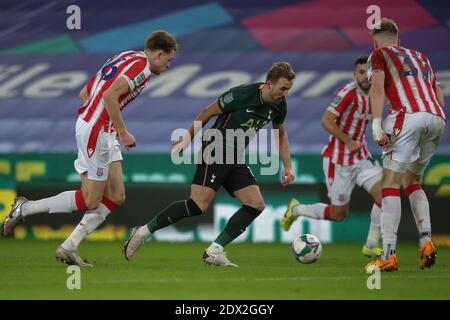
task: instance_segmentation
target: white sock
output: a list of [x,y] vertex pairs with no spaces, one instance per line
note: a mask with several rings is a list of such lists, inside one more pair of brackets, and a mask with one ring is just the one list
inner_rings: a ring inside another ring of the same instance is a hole
[[208,246],[207,251],[215,251],[215,252],[219,251],[223,251],[224,249],[225,248],[221,245],[215,242],[214,242],[212,243],[211,243],[209,247]]
[[325,209],[329,206],[323,203],[315,203],[317,204],[310,205],[306,205],[300,204],[294,207],[293,210],[293,214],[295,218],[298,218],[299,216],[303,216],[315,219],[319,219],[321,220],[325,219]]
[[431,240],[431,221],[430,216],[429,203],[426,195],[420,185],[414,185],[404,189],[407,194],[410,187],[420,186],[420,187],[416,187],[414,191],[409,194],[409,198],[412,212],[414,216],[419,235],[419,240],[421,247],[426,242]]
[[378,246],[380,238],[381,238],[381,228],[380,224],[381,214],[381,208],[375,203],[374,202],[372,209],[370,217],[371,222],[369,228],[369,230],[366,242],[366,246],[369,248],[374,248]]
[[21,209],[24,217],[40,213],[69,213],[78,210],[76,204],[75,195],[76,191],[67,191],[59,194],[53,197],[43,199],[34,201],[29,201],[23,204]]
[[63,242],[62,247],[67,250],[72,251],[76,251],[78,247],[81,242],[86,236],[94,231],[100,224],[104,222],[107,216],[111,211],[101,202],[99,206],[95,211],[86,211],[80,223],[76,227],[68,238]]
[[381,228],[383,243],[383,260],[386,260],[389,256],[397,254],[396,253],[397,234],[401,216],[401,212],[400,189],[387,189],[388,191],[385,191],[386,189],[382,189],[385,194],[383,194],[382,206],[381,219]]
[[148,239],[152,234],[149,230],[147,226],[148,225],[145,225],[138,228],[137,232],[140,237],[145,237],[145,239]]

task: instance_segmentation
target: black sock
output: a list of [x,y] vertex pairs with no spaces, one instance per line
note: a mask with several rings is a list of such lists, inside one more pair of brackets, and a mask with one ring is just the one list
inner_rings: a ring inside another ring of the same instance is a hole
[[191,216],[199,215],[203,212],[198,206],[192,199],[188,199],[175,202],[169,205],[166,209],[162,211],[147,224],[149,231],[153,233],[156,231],[174,223],[186,217]]
[[246,229],[252,222],[261,212],[257,209],[246,205],[243,205],[229,220],[225,228],[222,232],[217,238],[214,242],[218,243],[224,247],[225,246],[236,238],[246,230]]

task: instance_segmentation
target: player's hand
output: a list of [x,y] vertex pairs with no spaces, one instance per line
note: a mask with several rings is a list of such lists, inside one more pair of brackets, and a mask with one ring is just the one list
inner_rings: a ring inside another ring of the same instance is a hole
[[387,136],[384,131],[382,127],[381,120],[381,118],[374,118],[372,121],[372,134],[374,142],[380,145],[383,145],[387,143]]
[[124,145],[127,151],[136,146],[136,140],[134,136],[129,132],[126,130],[122,133],[118,133],[118,137],[120,142]]
[[378,143],[379,146],[383,148],[388,148],[390,146],[390,142],[389,138],[387,134],[383,132],[383,134],[382,138]]
[[360,142],[354,140],[350,140],[350,141],[346,143],[346,146],[349,150],[352,153],[360,149],[362,146]]
[[284,169],[282,175],[282,186],[284,187],[290,184],[294,181],[295,177],[293,172],[292,169],[288,168],[290,169]]

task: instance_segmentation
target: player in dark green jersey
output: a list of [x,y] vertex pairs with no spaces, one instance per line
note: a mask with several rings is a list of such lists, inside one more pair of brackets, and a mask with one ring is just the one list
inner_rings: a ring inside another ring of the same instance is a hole
[[[207,210],[218,189],[222,186],[242,203],[242,207],[230,218],[225,228],[217,238],[204,252],[203,259],[207,264],[221,266],[237,266],[228,260],[222,248],[239,236],[264,209],[265,204],[254,176],[248,166],[243,162],[245,147],[256,132],[270,122],[279,133],[278,137],[279,153],[284,166],[282,186],[289,185],[294,179],[291,163],[288,138],[284,121],[287,113],[286,97],[293,84],[295,73],[287,62],[280,62],[273,65],[267,74],[265,83],[256,83],[235,87],[221,95],[218,99],[202,110],[195,120],[200,126],[192,125],[185,137],[174,144],[173,153],[178,154],[186,149],[197,132],[213,117],[217,116],[215,124],[205,133],[202,148],[202,163],[198,164],[192,183],[190,198],[172,203],[146,225],[134,228],[124,247],[125,258],[130,261],[140,246],[156,231],[189,216],[199,215]],[[243,134],[245,139],[239,139]],[[221,135],[225,139],[218,139]]]

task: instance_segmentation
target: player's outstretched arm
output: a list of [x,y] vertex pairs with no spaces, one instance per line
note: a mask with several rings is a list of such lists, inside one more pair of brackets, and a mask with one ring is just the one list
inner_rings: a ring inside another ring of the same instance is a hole
[[286,186],[290,184],[294,181],[295,177],[292,168],[290,149],[287,132],[285,124],[279,124],[273,123],[273,128],[279,130],[279,137],[278,146],[280,157],[283,163],[284,167],[284,171],[282,175],[282,187]]
[[361,144],[358,142],[351,139],[348,135],[344,133],[336,123],[337,115],[327,110],[326,110],[323,115],[321,122],[323,128],[328,131],[331,135],[343,142],[350,151],[353,152],[361,148]]
[[103,100],[105,104],[105,107],[112,122],[118,134],[119,139],[123,144],[127,150],[128,150],[136,145],[136,141],[133,135],[129,133],[126,127],[120,111],[119,97],[127,93],[129,89],[129,85],[125,78],[120,77],[114,81],[111,86],[107,89],[103,95]]

